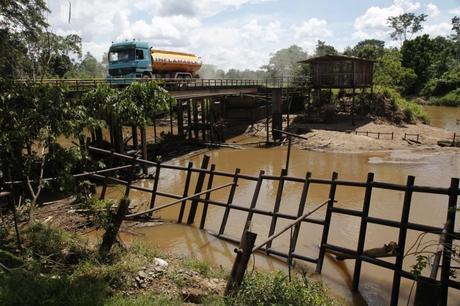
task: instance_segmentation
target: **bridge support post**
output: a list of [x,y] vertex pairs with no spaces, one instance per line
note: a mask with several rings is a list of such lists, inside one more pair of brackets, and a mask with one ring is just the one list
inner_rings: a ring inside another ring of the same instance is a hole
[[282,130],[282,90],[280,89],[273,89],[272,94],[272,136],[275,141],[281,139],[281,133],[274,130]]

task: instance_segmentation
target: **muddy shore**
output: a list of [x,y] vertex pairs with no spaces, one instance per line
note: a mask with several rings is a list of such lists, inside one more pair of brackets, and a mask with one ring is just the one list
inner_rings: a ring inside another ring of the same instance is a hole
[[[421,123],[412,124],[396,125],[379,119],[375,120],[363,119],[357,120],[353,126],[350,120],[345,119],[337,122],[328,124],[318,123],[304,123],[291,116],[288,130],[307,139],[293,139],[292,143],[300,148],[307,150],[341,153],[359,153],[381,151],[387,151],[408,149],[413,150],[456,150],[456,148],[443,148],[438,145],[438,141],[451,141],[453,137],[453,132]],[[246,130],[246,135],[266,139],[266,122],[263,120],[258,122]],[[287,117],[283,118],[284,127],[287,127]]]

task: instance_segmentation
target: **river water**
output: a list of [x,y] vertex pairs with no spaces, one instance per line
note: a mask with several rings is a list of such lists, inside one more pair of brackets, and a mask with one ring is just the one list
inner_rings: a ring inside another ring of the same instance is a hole
[[[415,185],[449,187],[450,178],[460,176],[460,150],[436,150],[416,153],[404,150],[389,152],[352,154],[315,152],[292,148],[289,176],[304,177],[307,171],[312,172],[314,178],[330,178],[333,171],[339,172],[339,179],[365,181],[368,172],[373,172],[377,181],[405,184],[408,175],[416,176]],[[314,265],[297,262],[296,268],[305,271],[315,278],[323,280],[333,293],[355,305],[388,305],[391,293],[392,272],[383,268],[363,263],[359,294],[353,294],[350,290],[355,260],[336,261],[333,256],[327,256],[321,276],[313,275]],[[234,258],[234,246],[196,228],[174,224],[140,228],[135,230],[146,243],[159,246],[173,253],[200,258],[214,264],[230,268]],[[268,174],[278,175],[285,164],[286,147],[262,148],[246,147],[242,149],[221,149],[182,157],[168,163],[185,166],[191,160],[197,168],[204,154],[208,154],[218,170],[233,172],[238,166],[244,174],[257,175],[261,169]],[[447,196],[428,195],[415,193],[409,217],[410,222],[442,227],[446,217],[447,207]],[[334,213],[328,242],[352,249],[356,249],[361,219]],[[373,190],[370,212],[371,216],[399,221],[404,196],[402,192],[379,190]],[[303,223],[301,229],[296,252],[311,257],[317,257],[323,226]],[[392,228],[368,224],[365,249],[379,247],[389,242],[398,240],[398,231]],[[426,107],[432,116],[433,125],[460,132],[454,119],[460,119],[460,108]],[[361,210],[365,190],[351,187],[338,187],[335,206]],[[284,188],[280,212],[296,214],[302,188],[302,184],[287,182]],[[185,178],[184,173],[164,170],[159,181],[159,190],[182,195]],[[256,207],[261,209],[272,210],[276,194],[277,183],[264,181]],[[248,213],[232,211],[224,234],[239,239]],[[254,182],[240,180],[233,204],[249,206],[255,186]],[[306,211],[328,198],[329,186],[311,185],[308,196]],[[261,269],[286,271],[287,267],[282,261],[257,254],[254,265]],[[258,234],[257,243],[267,237],[271,218],[255,215],[251,230]],[[212,232],[218,231],[223,216],[223,208],[210,206],[205,228]],[[133,204],[144,207],[150,200],[150,194],[132,191]],[[289,234],[285,233],[275,240],[272,246],[278,250],[288,251],[289,243]],[[400,303],[406,305],[412,281],[402,279],[400,298]],[[157,218],[176,220],[179,207],[175,206],[158,213]],[[450,288],[449,305],[460,305],[460,292]],[[228,189],[213,192],[212,199],[226,202]],[[406,249],[412,245],[420,233],[409,230],[406,242]],[[111,188],[109,196],[115,199],[122,197],[123,188],[115,186]],[[410,271],[416,256],[408,255],[404,262],[404,269]],[[437,241],[438,237],[426,234],[422,242]],[[231,181],[223,178],[214,180],[214,187]],[[144,180],[137,183],[147,188],[152,188],[152,181]],[[312,215],[317,218],[324,218],[325,208]],[[171,201],[158,196],[157,205]],[[277,229],[283,227],[288,221],[278,220]],[[192,176],[192,187],[197,178]],[[391,257],[388,262],[395,262]]]

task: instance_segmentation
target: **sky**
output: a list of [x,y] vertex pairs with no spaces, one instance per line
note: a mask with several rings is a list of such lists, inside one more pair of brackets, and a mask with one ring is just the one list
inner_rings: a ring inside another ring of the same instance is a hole
[[[312,54],[318,40],[326,41],[340,51],[364,39],[373,38],[383,40],[390,46],[399,44],[390,39],[386,18],[408,12],[428,14],[422,33],[445,36],[451,34],[451,18],[460,15],[460,0],[433,0],[429,1],[401,0],[207,0],[47,0],[51,12],[47,15],[51,30],[61,35],[76,33],[82,37],[83,53],[89,52],[101,60],[103,52],[107,52],[112,42],[136,39],[149,42],[152,47],[166,49],[192,52],[200,56],[205,64],[211,64],[223,69],[256,69],[268,63],[270,56],[278,50],[296,44]],[[71,15],[69,24],[69,1],[71,5]]]

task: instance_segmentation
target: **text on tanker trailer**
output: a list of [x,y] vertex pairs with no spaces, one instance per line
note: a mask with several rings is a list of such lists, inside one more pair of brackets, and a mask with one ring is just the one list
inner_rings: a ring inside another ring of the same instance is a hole
[[147,42],[135,41],[127,41],[112,44],[109,50],[109,78],[188,78],[197,77],[196,73],[200,68],[202,63],[200,58],[194,54],[172,51],[154,49],[150,48]]

